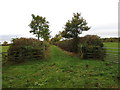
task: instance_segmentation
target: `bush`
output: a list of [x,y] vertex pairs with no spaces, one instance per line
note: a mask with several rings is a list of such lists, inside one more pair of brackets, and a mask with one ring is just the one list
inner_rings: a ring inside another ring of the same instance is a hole
[[[104,46],[102,40],[96,35],[86,35],[88,36],[78,38],[78,42],[79,42],[77,49],[77,53],[79,54],[81,58],[86,59],[92,58],[93,59],[99,59],[103,60],[105,56],[106,51],[105,50],[103,47]],[[58,46],[63,49],[67,51],[76,53],[76,50],[74,46],[75,44],[74,45],[74,41],[72,38],[71,40],[67,40],[61,41],[55,44]]]
[[98,59],[103,60],[105,56],[105,49],[102,47],[104,46],[103,43],[99,37],[95,35],[88,35],[83,38],[82,39],[79,45],[78,44],[79,49],[78,47],[79,50],[78,50],[81,57],[82,58],[87,59],[91,58],[94,59]]
[[59,42],[54,45],[56,45],[61,48],[65,50],[70,52],[74,52],[74,46],[73,39],[69,40],[59,41]]
[[41,59],[45,58],[45,51],[46,51],[48,46],[47,43],[45,43],[41,41],[31,38],[18,38],[14,40],[10,47],[8,51],[8,60],[16,62],[22,62],[28,60]]

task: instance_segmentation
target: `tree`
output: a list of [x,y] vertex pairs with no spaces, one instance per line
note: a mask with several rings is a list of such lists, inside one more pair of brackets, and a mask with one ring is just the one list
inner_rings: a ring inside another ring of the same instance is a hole
[[75,52],[77,52],[77,46],[79,42],[78,41],[79,34],[82,34],[82,31],[86,31],[90,29],[91,28],[87,26],[87,23],[85,19],[83,19],[83,16],[82,18],[80,13],[73,13],[73,15],[72,20],[68,20],[68,21],[65,25],[64,31],[62,33],[62,37],[70,39],[72,38],[74,40],[74,44]]
[[11,42],[14,43],[16,39],[17,40],[19,38],[12,38]]
[[30,24],[29,23],[29,27],[33,30],[30,30],[30,33],[36,34],[37,38],[38,36],[38,41],[40,37],[47,41],[48,41],[50,36],[49,25],[48,26],[49,22],[45,20],[47,19],[46,18],[38,15],[36,17],[33,13],[32,16],[32,20]]
[[8,45],[8,43],[9,42],[5,41],[3,43],[4,46]]
[[68,22],[65,24],[65,28],[63,29],[65,29],[62,33],[63,37],[68,38],[78,38],[79,34],[82,34],[82,31],[86,31],[90,29],[91,28],[87,26],[87,23],[85,19],[83,19],[83,16],[82,18],[80,13],[75,13],[77,14],[73,13],[73,16],[71,22],[69,19]]
[[60,41],[62,39],[61,32],[59,32],[59,33],[55,35],[56,36],[51,39],[52,44],[53,44]]

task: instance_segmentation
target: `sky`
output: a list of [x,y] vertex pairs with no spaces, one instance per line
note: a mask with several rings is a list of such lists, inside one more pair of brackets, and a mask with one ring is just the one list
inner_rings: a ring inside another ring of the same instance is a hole
[[86,19],[86,20],[88,24],[91,28],[89,31],[85,31],[79,36],[92,35],[97,35],[103,38],[104,37],[118,37],[118,4],[119,0],[1,0],[0,3],[0,27],[0,42],[6,41],[10,41],[12,39],[10,38],[25,37],[30,37],[37,38],[31,33],[28,32],[32,29],[27,25],[29,25],[32,19],[31,14],[33,14],[41,16],[46,17],[46,20],[49,21],[50,28],[51,34],[52,37],[60,31],[63,31],[65,23],[73,17],[73,13],[79,12],[84,19]]

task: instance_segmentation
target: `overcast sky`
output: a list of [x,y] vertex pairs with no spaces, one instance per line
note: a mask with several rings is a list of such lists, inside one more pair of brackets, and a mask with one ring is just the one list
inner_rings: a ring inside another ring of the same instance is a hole
[[120,0],[1,0],[0,3],[0,37],[2,37],[2,39],[0,39],[0,42],[3,41],[7,40],[13,37],[22,37],[20,36],[27,37],[34,37],[36,36],[31,34],[33,33],[29,33],[30,29],[29,26],[28,26],[31,20],[32,19],[31,14],[33,14],[45,17],[47,18],[45,19],[51,23],[49,23],[50,27],[51,35],[53,36],[58,33],[58,32],[63,30],[65,23],[72,18],[73,14],[73,13],[80,12],[82,17],[85,18],[88,23],[89,26],[91,26],[91,29],[88,31],[83,32],[82,36],[89,34],[94,35],[92,34],[97,35],[101,37],[117,37],[118,35],[118,1]]

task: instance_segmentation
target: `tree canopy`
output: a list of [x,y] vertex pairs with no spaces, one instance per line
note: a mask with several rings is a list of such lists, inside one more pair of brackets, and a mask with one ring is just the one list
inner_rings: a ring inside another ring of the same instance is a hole
[[30,24],[29,25],[30,29],[31,27],[30,33],[36,34],[37,38],[38,36],[38,41],[40,37],[47,41],[48,41],[50,36],[49,25],[48,26],[49,22],[45,20],[47,19],[46,18],[38,15],[36,17],[33,13],[32,16],[32,20]]
[[87,26],[87,23],[86,21],[83,17],[82,18],[80,13],[73,13],[73,15],[72,20],[68,20],[68,22],[66,22],[64,29],[63,33],[62,31],[62,36],[66,38],[76,38],[80,35],[78,34],[82,34],[82,31],[86,31],[90,29],[91,28]]
[[73,15],[72,20],[68,20],[68,22],[66,22],[64,29],[64,31],[62,33],[62,37],[70,39],[73,39],[74,43],[73,41],[74,45],[74,52],[77,52],[78,50],[79,38],[79,34],[82,34],[82,31],[86,31],[90,29],[91,28],[87,26],[87,23],[86,21],[83,17],[82,18],[80,13],[73,13]]
[[56,36],[52,38],[51,41],[53,43],[55,43],[61,40],[62,39],[61,32],[59,32],[59,33],[55,35]]

